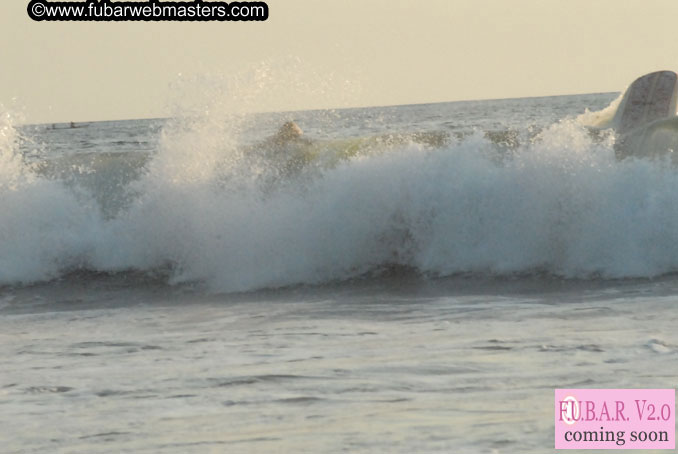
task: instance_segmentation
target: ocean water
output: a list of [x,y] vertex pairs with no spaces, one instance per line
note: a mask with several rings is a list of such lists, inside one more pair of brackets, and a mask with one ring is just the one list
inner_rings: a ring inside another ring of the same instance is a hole
[[[675,388],[678,375],[678,278],[678,172],[668,159],[616,159],[613,132],[591,130],[613,113],[618,93],[250,115],[194,114],[168,119],[16,127],[10,114],[2,115],[0,140],[0,451],[9,453],[208,452],[401,452],[540,453],[553,451],[553,389],[558,388]],[[269,140],[281,124],[295,119],[308,140],[283,143]]]

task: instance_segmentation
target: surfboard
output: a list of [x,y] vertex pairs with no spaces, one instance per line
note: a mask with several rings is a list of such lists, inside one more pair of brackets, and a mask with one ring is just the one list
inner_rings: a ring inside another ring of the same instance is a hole
[[670,154],[674,164],[678,164],[678,116],[674,116],[670,118],[655,121],[646,126],[634,129],[631,134],[626,134],[621,136],[615,146],[615,151],[618,158],[622,159],[628,157],[653,158],[660,158]]
[[626,91],[615,115],[614,124],[617,132],[624,134],[637,128],[645,126],[652,122],[676,116],[678,96],[678,75],[672,71],[658,71],[643,76],[635,80]]

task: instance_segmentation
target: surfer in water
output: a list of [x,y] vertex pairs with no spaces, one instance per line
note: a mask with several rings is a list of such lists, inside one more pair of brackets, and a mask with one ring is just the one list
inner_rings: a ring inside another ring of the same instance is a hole
[[283,146],[291,144],[309,144],[312,142],[303,136],[303,131],[295,121],[288,121],[281,126],[276,134],[267,140],[272,144],[278,146]]
[[277,132],[253,148],[259,152],[271,162],[276,162],[277,167],[283,175],[289,176],[297,173],[309,163],[313,158],[313,154],[311,150],[314,141],[305,137],[303,131],[295,121],[287,121],[279,128]]

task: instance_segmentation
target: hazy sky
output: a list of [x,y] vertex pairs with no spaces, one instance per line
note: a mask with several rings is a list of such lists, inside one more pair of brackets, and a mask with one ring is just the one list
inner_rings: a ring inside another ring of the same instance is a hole
[[230,86],[230,100],[247,97],[253,87],[232,81],[266,63],[273,69],[268,77],[274,79],[269,93],[265,85],[248,107],[261,110],[417,103],[471,99],[620,91],[638,75],[657,69],[678,69],[678,0],[269,0],[270,16],[267,22],[161,23],[61,23],[33,22],[26,13],[27,0],[3,0],[0,9],[0,36],[4,47],[0,51],[0,103],[8,110],[22,114],[26,122],[80,121],[168,116],[180,96],[225,96],[215,85]]

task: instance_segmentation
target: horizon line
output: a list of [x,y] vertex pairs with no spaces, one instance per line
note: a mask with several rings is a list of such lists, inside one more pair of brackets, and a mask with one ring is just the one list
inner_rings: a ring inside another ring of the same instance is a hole
[[[577,96],[601,95],[621,93],[620,91],[605,91],[603,92],[575,93],[566,94],[511,97],[482,98],[474,99],[463,99],[443,101],[421,102],[397,104],[363,105],[344,107],[313,108],[307,109],[279,110],[266,110],[250,112],[242,112],[241,114],[249,115],[268,114],[290,114],[304,112],[336,111],[362,109],[420,106],[440,104],[482,102],[527,99],[552,98],[560,97]],[[57,125],[75,123],[76,125],[111,122],[144,121],[159,121],[172,119],[177,117],[145,117],[114,119],[71,121],[56,121],[32,123],[21,123],[16,126],[30,126]]]

